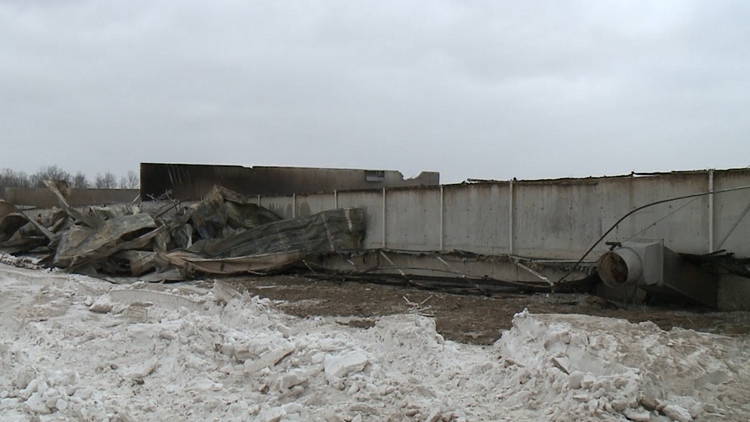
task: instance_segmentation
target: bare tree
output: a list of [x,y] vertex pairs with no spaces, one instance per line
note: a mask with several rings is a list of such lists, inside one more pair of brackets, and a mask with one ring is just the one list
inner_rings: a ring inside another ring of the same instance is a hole
[[73,178],[71,182],[73,188],[78,189],[86,189],[91,187],[91,184],[84,173],[80,171],[78,171]]
[[30,187],[31,183],[28,176],[25,172],[19,171],[15,171],[11,169],[5,168],[0,173],[0,183],[7,187]]
[[27,188],[31,186],[31,183],[26,173],[21,171],[15,171],[4,167],[0,173],[0,198],[3,198],[5,193],[5,188],[11,188],[15,187],[20,188]]
[[126,178],[125,176],[120,179],[120,189],[137,189],[140,185],[138,176],[133,170],[129,171]]
[[117,189],[117,179],[115,175],[111,172],[107,172],[103,175],[97,174],[94,184],[94,187],[100,189]]
[[35,187],[45,187],[44,180],[53,180],[70,182],[72,178],[68,172],[56,165],[49,166],[45,166],[40,168],[37,172],[30,176],[31,185]]

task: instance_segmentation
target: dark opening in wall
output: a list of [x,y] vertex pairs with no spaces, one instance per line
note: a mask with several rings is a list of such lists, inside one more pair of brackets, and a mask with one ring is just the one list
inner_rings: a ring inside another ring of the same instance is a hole
[[381,170],[365,170],[366,181],[369,182],[384,182],[385,180],[385,171]]

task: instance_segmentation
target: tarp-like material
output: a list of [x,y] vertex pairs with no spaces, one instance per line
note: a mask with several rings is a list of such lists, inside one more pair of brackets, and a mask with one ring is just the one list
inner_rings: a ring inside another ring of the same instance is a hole
[[362,209],[335,209],[321,212],[308,217],[304,217],[288,220],[284,220],[259,226],[228,238],[207,245],[202,249],[205,255],[213,257],[233,257],[260,254],[293,251],[303,251],[307,254],[323,254],[345,249],[352,250],[360,248],[361,239],[364,235],[364,217]]

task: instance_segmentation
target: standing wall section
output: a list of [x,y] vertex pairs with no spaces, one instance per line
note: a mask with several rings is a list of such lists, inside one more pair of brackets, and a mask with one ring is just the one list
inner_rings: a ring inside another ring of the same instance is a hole
[[601,233],[601,216],[599,192],[595,181],[587,180],[577,180],[560,182],[516,182],[514,187],[515,199],[514,213],[516,216],[514,230],[515,234],[516,254],[528,257],[541,257],[550,259],[573,260],[579,259],[582,254]]
[[386,247],[390,249],[418,251],[432,251],[439,250],[440,240],[440,187],[434,188],[410,189],[395,189],[385,190],[385,223]]
[[[427,187],[382,189],[262,198],[261,204],[284,217],[301,216],[338,207],[360,207],[364,209],[367,229],[364,247],[422,251],[464,251],[490,255],[510,254],[525,257],[558,260],[577,260],[600,236],[629,211],[646,204],[675,197],[708,192],[710,172],[701,171],[638,176],[537,181],[494,182]],[[603,240],[608,241],[625,241],[635,239],[663,239],[666,246],[678,252],[701,254],[710,253],[712,234],[714,250],[720,247],[743,257],[750,257],[750,189],[713,195],[713,211],[709,195],[665,203],[641,210],[626,219]],[[714,191],[750,185],[750,170],[713,171]],[[603,242],[589,255],[588,260],[594,260],[608,248]]]
[[[733,252],[742,257],[750,257],[750,191],[742,190],[714,196],[714,250],[722,249]],[[714,190],[724,190],[749,185],[750,178],[746,172],[716,171],[714,175]]]
[[362,208],[364,211],[364,216],[366,231],[363,247],[366,249],[375,249],[384,247],[383,202],[383,189],[378,190],[356,191],[344,192],[338,193],[338,208]]
[[510,189],[508,182],[459,185],[449,185],[444,187],[444,222],[444,251],[457,250],[496,255],[509,253],[509,226],[510,222],[509,199]]
[[[623,221],[606,239],[613,241],[625,241],[633,239],[664,239],[664,246],[679,252],[700,254],[709,252],[708,195],[655,205],[637,212]],[[602,231],[606,231],[626,213],[640,206],[666,199],[708,192],[708,172],[635,177],[626,177],[601,180],[599,184],[602,208],[601,213]],[[750,191],[746,191],[745,195],[750,195]],[[600,246],[599,251],[603,252]]]

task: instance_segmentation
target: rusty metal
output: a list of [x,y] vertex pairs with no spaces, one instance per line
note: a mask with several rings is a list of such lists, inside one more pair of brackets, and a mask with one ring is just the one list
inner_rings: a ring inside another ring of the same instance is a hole
[[613,288],[622,287],[629,284],[633,284],[638,281],[642,273],[642,265],[640,259],[637,254],[630,249],[620,249],[607,252],[599,258],[597,272],[604,283]]

